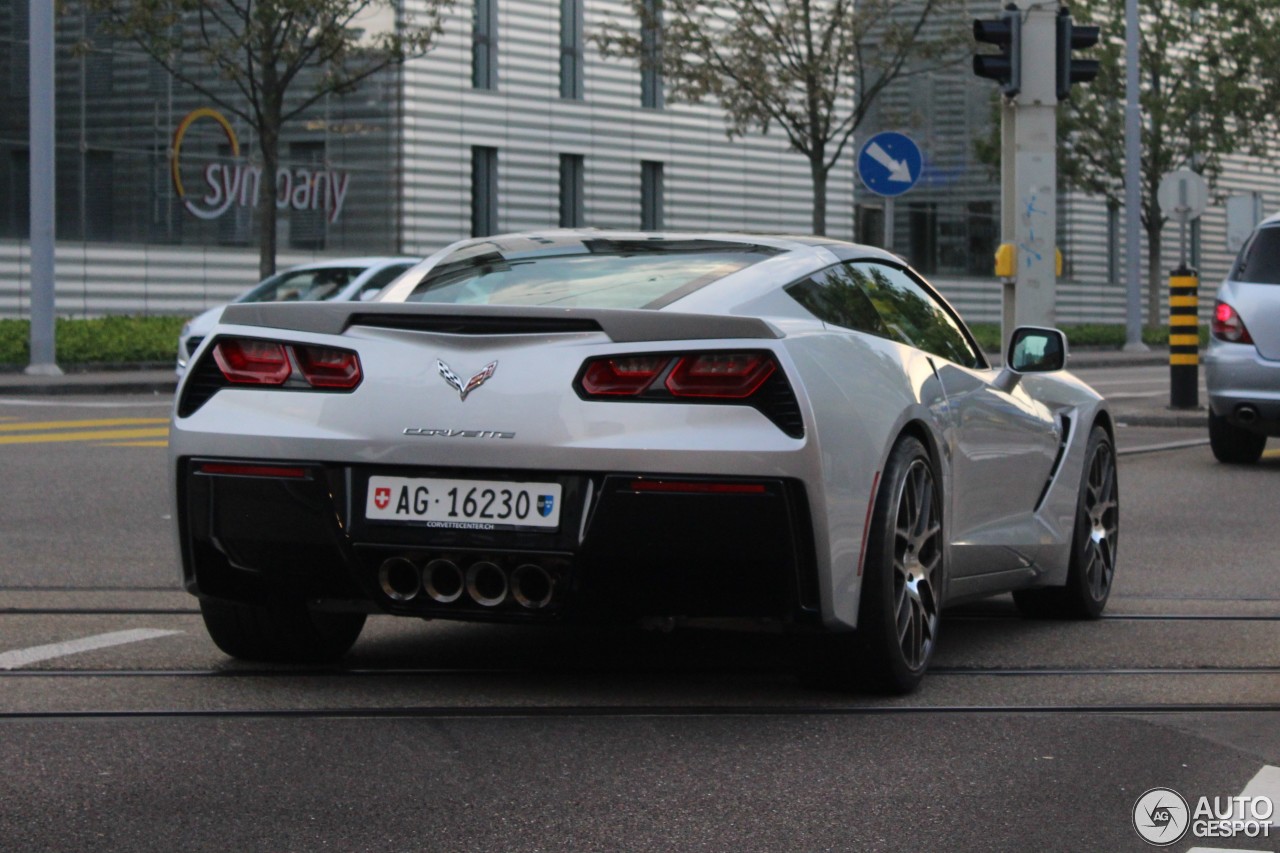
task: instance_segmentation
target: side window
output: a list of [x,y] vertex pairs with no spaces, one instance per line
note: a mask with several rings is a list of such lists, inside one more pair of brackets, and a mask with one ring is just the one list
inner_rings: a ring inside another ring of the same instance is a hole
[[836,266],[787,287],[786,292],[816,317],[829,324],[882,337],[894,338],[881,319],[867,294],[848,266]]
[[872,262],[859,262],[846,265],[849,275],[859,282],[893,337],[928,352],[965,366],[979,367],[984,365],[984,361],[973,348],[957,321],[930,292],[903,269]]

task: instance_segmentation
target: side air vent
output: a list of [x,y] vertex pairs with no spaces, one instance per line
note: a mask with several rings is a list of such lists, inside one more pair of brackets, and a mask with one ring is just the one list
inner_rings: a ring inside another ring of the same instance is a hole
[[603,329],[596,320],[582,318],[420,315],[402,314],[353,314],[348,325],[450,334],[477,335],[506,335],[599,332]]

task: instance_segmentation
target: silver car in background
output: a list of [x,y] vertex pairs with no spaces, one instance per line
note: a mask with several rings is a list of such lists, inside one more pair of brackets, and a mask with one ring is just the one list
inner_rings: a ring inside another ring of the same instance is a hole
[[1209,432],[1212,449],[1219,462],[1250,464],[1260,459],[1268,436],[1280,435],[1280,214],[1263,221],[1249,238],[1217,293],[1211,325],[1211,337],[1205,358],[1207,391],[1209,398]]
[[[322,261],[292,267],[267,278],[236,298],[232,303],[306,301],[365,301],[377,295],[380,290],[422,259],[415,257],[356,257]],[[205,311],[184,325],[179,335],[176,372],[181,377],[194,353],[220,319],[226,305],[219,305]]]

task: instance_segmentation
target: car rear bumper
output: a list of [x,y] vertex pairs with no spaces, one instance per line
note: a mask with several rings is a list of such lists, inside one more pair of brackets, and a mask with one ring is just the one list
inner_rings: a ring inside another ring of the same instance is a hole
[[[463,529],[364,519],[366,485],[372,473],[442,477],[459,475],[447,469],[410,470],[334,464],[232,461],[242,473],[224,473],[228,460],[187,459],[177,463],[180,543],[186,589],[199,596],[239,601],[268,601],[282,597],[301,597],[336,607],[435,618],[493,621],[590,621],[621,616],[756,617],[817,624],[819,603],[809,506],[802,483],[789,479],[635,475],[623,472],[519,474],[560,483],[563,502],[558,530]],[[502,479],[512,472],[466,470],[466,477]],[[220,464],[217,474],[207,470],[211,460]]]
[[1247,344],[1235,344],[1213,340],[1210,344],[1204,359],[1206,370],[1206,385],[1211,409],[1218,416],[1227,418],[1233,424],[1258,432],[1280,436],[1280,362],[1262,358],[1254,346]]

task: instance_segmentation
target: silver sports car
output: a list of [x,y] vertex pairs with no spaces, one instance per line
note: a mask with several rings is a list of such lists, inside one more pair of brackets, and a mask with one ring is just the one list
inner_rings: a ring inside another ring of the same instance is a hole
[[832,682],[904,693],[918,685],[936,646],[944,606],[1009,590],[1027,615],[1091,618],[1104,608],[1115,573],[1118,497],[1112,419],[1101,396],[1064,370],[1067,341],[1056,329],[1018,328],[1001,369],[991,367],[957,313],[918,275],[886,251],[823,238],[580,231],[523,234],[458,242],[422,262],[371,303],[233,304],[200,347],[179,387],[170,443],[183,575],[215,643],[230,656],[259,660],[337,659],[353,645],[369,612],[442,619],[553,623],[624,619],[750,619],[814,636],[804,670]]

